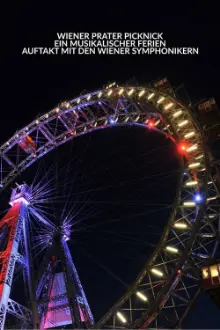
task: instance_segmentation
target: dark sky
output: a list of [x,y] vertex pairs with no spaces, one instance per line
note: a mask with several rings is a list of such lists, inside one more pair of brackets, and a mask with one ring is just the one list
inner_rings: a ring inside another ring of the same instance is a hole
[[[138,82],[142,83],[165,77],[176,87],[184,83],[193,104],[203,98],[214,96],[220,104],[219,64],[220,52],[220,26],[214,18],[210,24],[204,17],[182,16],[167,14],[160,16],[149,10],[145,12],[127,13],[123,10],[119,12],[116,5],[104,3],[105,13],[91,12],[86,4],[83,10],[65,5],[53,7],[23,5],[19,8],[14,31],[14,46],[5,63],[7,74],[4,79],[4,92],[3,97],[6,102],[1,118],[0,143],[4,142],[18,129],[26,125],[40,114],[51,109],[61,100],[73,98],[84,90],[95,90],[110,81],[123,83],[135,77]],[[166,173],[163,153],[166,149],[163,137],[151,136],[139,129],[123,129],[118,129],[102,133],[98,132],[90,139],[84,137],[74,145],[74,157],[81,159],[84,165],[80,167],[76,160],[73,170],[82,171],[84,176],[80,176],[79,184],[84,184],[82,189],[92,189],[103,186],[103,195],[94,192],[88,197],[95,202],[93,207],[95,215],[101,206],[103,209],[98,216],[94,215],[88,220],[94,223],[102,218],[127,218],[130,213],[137,219],[138,232],[149,232],[144,239],[147,243],[155,244],[158,238],[152,239],[152,225],[156,218],[158,229],[164,225],[167,215],[166,210],[156,213],[155,218],[149,217],[149,222],[144,228],[142,218],[138,213],[150,212],[140,202],[152,200],[152,203],[171,204],[173,191],[166,196],[162,195],[159,181],[152,179],[142,180],[144,176],[162,172],[161,165]],[[201,54],[194,56],[101,56],[97,57],[93,56],[21,56],[22,47],[41,46],[50,46],[56,37],[56,32],[69,32],[94,31],[140,31],[145,32],[162,31],[169,46],[188,46],[199,47]],[[102,290],[106,289],[106,296],[101,308],[93,309],[97,316],[105,311],[101,310],[110,307],[123,288],[108,274],[82,253],[77,250],[77,241],[86,242],[86,248],[103,264],[125,281],[132,282],[133,274],[126,275],[130,266],[128,259],[136,262],[132,269],[139,270],[143,261],[142,257],[135,258],[146,254],[146,245],[134,246],[121,248],[118,242],[111,251],[111,245],[102,243],[102,254],[98,243],[94,244],[89,233],[81,233],[75,238],[76,259],[85,288],[92,306],[102,299]],[[208,297],[204,295],[199,300],[189,317],[186,326],[190,328],[218,328],[220,323],[219,313]],[[171,146],[169,146],[167,172],[177,169]],[[118,180],[134,180],[135,184],[124,184],[121,190],[116,188]],[[123,223],[111,228],[106,225],[105,230],[124,231]],[[121,267],[120,258],[115,258],[119,248],[123,259],[123,267]],[[165,146],[159,156],[153,150],[160,146]],[[126,230],[130,232],[135,231],[128,219]],[[91,284],[98,282],[102,285],[99,289]],[[155,186],[148,193],[147,184]],[[104,188],[113,182],[114,189]],[[108,199],[107,205],[98,203],[103,200]],[[99,232],[93,232],[96,243]],[[88,152],[81,152],[88,143]],[[171,183],[165,179],[166,188]],[[150,149],[153,156],[146,154]],[[175,175],[171,181],[175,185]],[[145,137],[147,143],[141,143]],[[25,179],[30,181],[30,174]],[[121,201],[120,208],[116,202]]]

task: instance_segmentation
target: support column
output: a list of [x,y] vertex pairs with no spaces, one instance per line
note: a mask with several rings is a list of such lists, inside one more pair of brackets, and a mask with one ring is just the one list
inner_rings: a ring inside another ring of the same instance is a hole
[[7,246],[3,253],[4,255],[2,263],[2,266],[0,274],[0,329],[3,330],[4,328],[5,320],[7,311],[8,301],[10,294],[14,271],[17,255],[19,245],[21,237],[22,227],[22,220],[26,215],[27,210],[26,209],[26,205],[21,201],[14,204],[12,207],[1,221],[1,225],[7,224],[9,227],[9,236]]
[[34,330],[35,329],[39,329],[40,327],[37,304],[36,297],[36,284],[34,280],[33,271],[33,263],[30,251],[31,251],[30,243],[29,238],[29,226],[27,222],[27,217],[23,217],[23,233],[24,241],[25,251],[27,266],[27,273],[29,292],[31,302],[33,323]]
[[69,272],[72,273],[72,276],[77,286],[77,288],[83,301],[83,305],[85,306],[88,319],[86,323],[89,328],[94,322],[93,316],[90,308],[85,294],[76,268],[73,262],[71,254],[67,243],[65,239],[63,237],[62,239],[62,243],[65,255],[65,258],[67,266]]
[[0,222],[0,230],[4,228],[8,228],[8,242],[5,250],[1,252],[0,288],[0,330],[4,329],[5,320],[10,296],[16,262],[17,258],[21,257],[19,253],[19,243],[23,242],[25,250],[24,265],[28,280],[29,294],[32,306],[33,326],[35,329],[39,329],[39,325],[33,278],[33,274],[31,254],[31,248],[29,243],[28,208],[30,196],[30,189],[25,183],[13,189],[10,201],[11,207],[7,213]]
[[81,318],[80,317],[80,313],[77,305],[76,296],[77,296],[75,284],[72,280],[70,276],[70,269],[66,255],[64,246],[62,244],[63,240],[61,236],[60,238],[60,242],[61,246],[60,247],[61,257],[64,263],[65,268],[66,268],[65,272],[66,274],[66,284],[67,296],[69,303],[69,308],[70,308],[73,325],[76,328],[81,328],[82,326]]

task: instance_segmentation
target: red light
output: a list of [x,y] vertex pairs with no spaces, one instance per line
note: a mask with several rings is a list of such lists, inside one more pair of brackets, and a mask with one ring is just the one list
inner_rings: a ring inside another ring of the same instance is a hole
[[150,127],[154,127],[155,126],[154,121],[150,120],[148,123],[149,128]]
[[187,147],[186,143],[183,142],[179,144],[178,147],[178,151],[182,153],[185,153],[187,148]]

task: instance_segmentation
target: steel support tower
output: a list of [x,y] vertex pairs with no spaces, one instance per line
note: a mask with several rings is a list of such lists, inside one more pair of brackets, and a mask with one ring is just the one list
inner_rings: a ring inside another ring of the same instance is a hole
[[72,324],[74,328],[90,328],[94,322],[92,314],[82,286],[67,243],[67,237],[62,235],[62,232],[54,232],[54,235],[52,245],[45,256],[38,274],[37,289],[36,293],[41,324],[40,328],[43,330],[48,328]]
[[[13,189],[10,201],[11,207],[0,222],[0,330],[5,329],[6,314],[10,314],[20,320],[22,329],[34,328],[35,329],[44,329],[71,323],[73,327],[89,328],[93,323],[93,317],[81,284],[66,241],[68,239],[59,228],[49,222],[36,212],[31,206],[30,200],[31,194],[31,190],[25,183]],[[36,278],[34,270],[31,249],[32,239],[30,227],[30,218],[29,214],[33,212],[38,220],[48,226],[49,229],[53,229],[52,243],[46,254]],[[24,305],[17,302],[11,299],[12,289],[16,274],[23,274],[22,281],[24,285],[19,288],[21,298],[25,297],[22,287],[27,287],[27,295]],[[50,320],[55,314],[65,319],[56,319],[54,323]],[[56,314],[57,310],[66,312],[66,314],[62,313]]]
[[[13,189],[10,201],[11,208],[9,210],[0,222],[0,229],[2,233],[2,236],[7,235],[5,238],[7,241],[3,250],[1,245],[1,253],[0,258],[1,262],[0,279],[0,328],[1,330],[5,328],[6,313],[10,313],[27,323],[32,323],[35,328],[39,329],[39,322],[37,312],[37,308],[34,289],[33,272],[30,248],[30,240],[27,221],[28,221],[27,215],[28,209],[30,192],[28,186],[24,184]],[[28,282],[28,288],[29,298],[31,302],[31,309],[28,308],[12,300],[10,297],[14,274],[19,263],[22,264],[24,271],[24,280]],[[19,253],[23,250],[23,254]]]

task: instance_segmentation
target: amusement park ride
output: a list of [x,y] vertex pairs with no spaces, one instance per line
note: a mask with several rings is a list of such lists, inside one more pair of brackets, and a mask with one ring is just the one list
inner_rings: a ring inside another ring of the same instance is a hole
[[[18,185],[12,191],[9,209],[0,222],[0,329],[7,329],[7,320],[12,315],[20,322],[19,329],[41,329],[66,327],[77,328],[180,328],[185,318],[202,289],[207,291],[220,308],[220,255],[219,251],[220,231],[220,152],[213,152],[213,143],[220,138],[220,114],[214,99],[202,101],[197,107],[180,103],[166,78],[154,84],[145,86],[119,86],[114,83],[94,92],[63,103],[26,126],[0,147],[0,184],[2,192],[11,185],[20,174],[33,163],[60,145],[76,137],[95,130],[117,125],[141,125],[150,130],[155,130],[169,138],[176,144],[181,168],[181,173],[172,212],[157,247],[143,269],[129,289],[101,319],[95,323],[75,266],[68,245],[70,234],[67,227],[59,228],[48,219],[37,212],[32,206],[32,189],[25,184]],[[30,230],[29,217],[32,213],[37,220],[51,231],[51,239],[39,269],[35,270],[35,262],[32,250],[32,234]],[[12,299],[13,286],[16,285],[16,271],[23,273],[23,282],[28,292],[28,298],[21,303]]]

